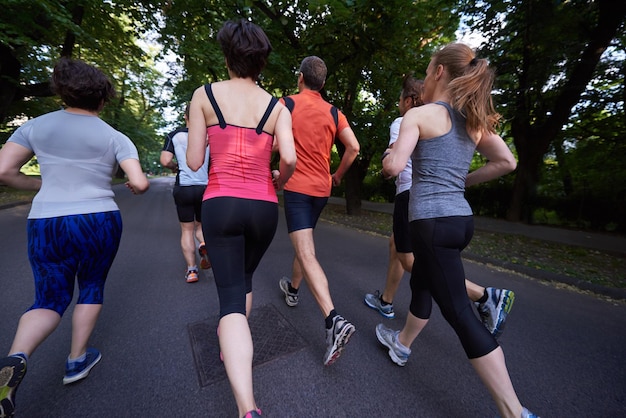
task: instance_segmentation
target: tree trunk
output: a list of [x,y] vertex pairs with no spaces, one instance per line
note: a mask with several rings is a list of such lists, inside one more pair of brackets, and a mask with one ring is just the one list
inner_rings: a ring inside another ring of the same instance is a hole
[[366,171],[369,163],[365,164],[357,158],[349,169],[344,177],[345,185],[346,213],[353,216],[359,216],[361,213],[361,188],[364,177],[362,174],[364,165]]
[[9,108],[15,99],[19,84],[19,78],[21,69],[21,65],[18,59],[13,54],[10,47],[0,43],[0,123],[4,123],[7,117]]

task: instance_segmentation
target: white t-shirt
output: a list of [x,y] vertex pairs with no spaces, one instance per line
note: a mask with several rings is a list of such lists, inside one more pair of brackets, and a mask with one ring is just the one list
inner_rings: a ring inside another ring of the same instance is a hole
[[131,158],[139,160],[136,147],[128,137],[115,129],[96,116],[77,114],[60,110],[31,119],[18,128],[8,140],[27,148],[35,154],[41,170],[42,184],[41,188],[34,198],[28,218],[33,219],[102,212],[118,210],[111,187],[111,180],[120,162]]
[[[396,195],[408,190],[411,188],[412,178],[412,162],[410,157],[406,166],[398,175],[395,180],[396,186]],[[396,142],[399,134],[400,124],[401,126],[402,117],[397,117],[392,123],[390,127],[390,137],[389,146]]]

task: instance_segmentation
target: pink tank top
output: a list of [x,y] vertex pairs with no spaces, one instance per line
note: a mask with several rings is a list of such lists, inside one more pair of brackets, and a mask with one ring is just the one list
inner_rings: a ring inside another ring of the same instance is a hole
[[263,131],[263,127],[277,102],[277,98],[272,98],[264,115],[257,128],[247,128],[230,125],[226,123],[213,95],[210,84],[206,84],[205,89],[218,118],[219,124],[207,127],[207,132],[210,150],[210,157],[208,185],[204,193],[203,200],[218,197],[231,197],[274,202],[278,201],[271,177],[270,164],[273,140],[273,135]]

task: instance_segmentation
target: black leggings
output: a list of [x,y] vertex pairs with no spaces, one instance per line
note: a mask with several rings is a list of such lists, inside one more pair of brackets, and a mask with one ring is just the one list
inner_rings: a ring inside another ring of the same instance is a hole
[[278,217],[278,207],[276,203],[266,201],[226,197],[220,197],[204,200],[202,207],[202,227],[208,253],[212,266],[220,303],[220,318],[231,313],[237,313],[246,314],[246,294],[252,291],[252,276],[273,238],[277,227]]
[[468,358],[472,359],[484,356],[498,347],[498,343],[474,313],[466,291],[464,270],[460,252],[469,244],[473,235],[474,227],[472,216],[456,216],[412,221],[410,225],[413,249],[415,258],[410,281],[412,293],[410,312],[415,316],[422,319],[429,319],[432,308],[432,298],[438,304],[444,317],[453,328],[459,338]]

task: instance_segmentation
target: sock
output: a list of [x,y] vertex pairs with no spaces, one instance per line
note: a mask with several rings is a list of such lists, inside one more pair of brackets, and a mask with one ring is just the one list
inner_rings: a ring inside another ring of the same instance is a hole
[[477,302],[480,303],[485,303],[488,299],[488,294],[486,289],[485,288],[483,295]]
[[333,325],[333,319],[338,315],[335,309],[333,309],[328,316],[328,317],[325,318],[326,329],[331,329]]
[[198,270],[197,265],[195,265],[187,268],[187,272],[193,271],[197,271]]
[[86,358],[86,353],[84,353],[84,354],[78,357],[73,359],[68,356],[68,362],[72,363],[81,362],[85,360]]
[[379,298],[381,303],[381,305],[389,305],[393,304],[391,302],[387,302],[383,300],[382,293]]
[[28,356],[23,352],[16,352],[11,354],[10,353],[9,357],[19,357],[23,358],[26,363],[28,360]]
[[292,283],[288,283],[288,291],[291,293],[298,293],[298,289],[297,288],[293,288],[291,284]]

